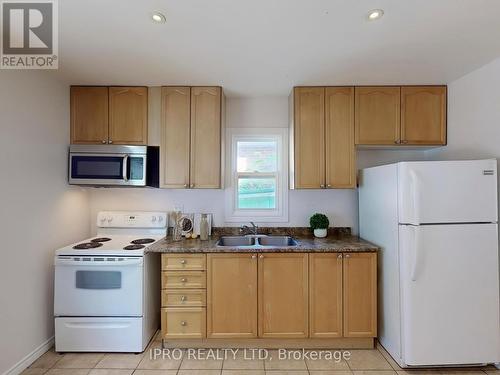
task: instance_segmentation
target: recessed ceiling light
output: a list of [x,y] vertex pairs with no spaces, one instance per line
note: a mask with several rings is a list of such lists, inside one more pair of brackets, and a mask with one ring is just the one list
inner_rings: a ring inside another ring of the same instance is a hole
[[158,11],[154,12],[153,12],[151,16],[152,21],[156,23],[164,23],[166,22],[166,18],[165,15],[160,12],[156,12]]
[[374,9],[369,11],[367,17],[370,21],[379,19],[384,15],[384,11],[381,9]]

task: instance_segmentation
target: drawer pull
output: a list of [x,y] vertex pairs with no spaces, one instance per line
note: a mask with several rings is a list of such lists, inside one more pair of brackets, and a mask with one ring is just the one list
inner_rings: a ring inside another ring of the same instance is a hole
[[186,321],[182,321],[180,322],[181,326],[186,326],[187,324],[187,322]]
[[179,280],[183,283],[186,283],[187,281],[187,279],[186,278],[182,278]]
[[181,259],[183,260],[180,260],[180,263],[184,265],[185,264],[187,263],[185,259]]
[[187,297],[183,295],[182,297],[181,295],[181,301],[183,302],[187,300]]
[[343,257],[342,254],[340,254],[336,257],[341,258]]

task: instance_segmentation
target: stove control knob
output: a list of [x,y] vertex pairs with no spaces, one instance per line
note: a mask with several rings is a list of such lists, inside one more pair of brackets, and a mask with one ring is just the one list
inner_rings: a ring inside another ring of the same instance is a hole
[[157,219],[156,216],[152,216],[152,222],[156,222]]
[[159,222],[162,222],[163,221],[163,217],[161,216],[159,216],[158,219]]
[[111,216],[107,217],[108,224],[109,222],[110,224],[113,220],[113,217]]

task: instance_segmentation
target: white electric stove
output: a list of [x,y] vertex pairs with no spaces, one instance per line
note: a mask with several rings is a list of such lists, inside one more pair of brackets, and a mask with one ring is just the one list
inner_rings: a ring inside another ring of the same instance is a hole
[[156,291],[160,282],[160,261],[159,254],[145,253],[146,247],[165,237],[167,233],[168,218],[166,213],[156,212],[100,212],[97,217],[97,235],[93,237],[62,248],[56,251],[55,262],[55,289],[54,304],[55,326],[55,349],[59,352],[142,352],[159,326],[160,296]]

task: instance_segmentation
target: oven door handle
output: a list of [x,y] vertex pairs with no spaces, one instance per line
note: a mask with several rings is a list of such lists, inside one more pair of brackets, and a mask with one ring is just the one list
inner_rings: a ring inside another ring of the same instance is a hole
[[129,155],[128,154],[123,157],[122,175],[123,180],[127,182],[128,180],[127,174],[128,170],[127,164],[128,164]]
[[60,258],[56,258],[55,262],[55,266],[86,266],[84,267],[93,266],[97,267],[104,266],[112,266],[116,267],[127,266],[143,266],[143,258],[126,258],[122,260],[108,261],[102,260],[104,261],[89,260],[91,261],[83,260],[77,260]]

